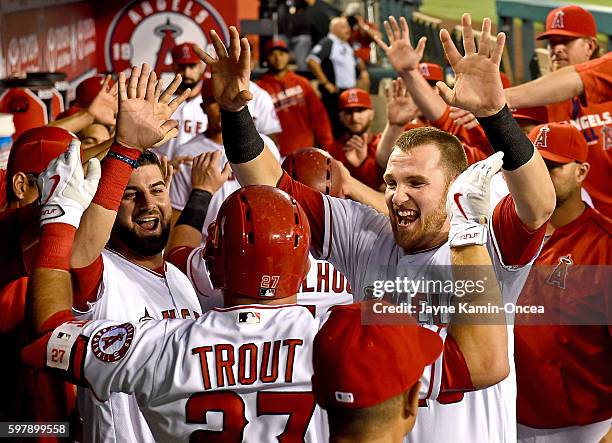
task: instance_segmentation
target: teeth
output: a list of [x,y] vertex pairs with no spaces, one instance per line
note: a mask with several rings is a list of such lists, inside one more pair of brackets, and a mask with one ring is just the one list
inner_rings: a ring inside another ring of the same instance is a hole
[[147,218],[142,218],[138,220],[138,223],[145,223],[153,221],[157,220],[156,219],[156,217],[149,217]]
[[414,217],[417,215],[417,211],[413,210],[400,210],[396,213],[401,217]]

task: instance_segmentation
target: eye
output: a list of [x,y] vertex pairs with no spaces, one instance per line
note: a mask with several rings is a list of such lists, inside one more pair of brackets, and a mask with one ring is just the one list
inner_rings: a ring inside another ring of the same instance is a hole
[[387,188],[390,189],[394,189],[396,186],[396,182],[394,180],[388,179],[390,180],[385,180]]
[[163,193],[165,188],[160,186],[160,187],[153,188],[151,192],[154,194],[158,195]]
[[413,181],[409,182],[409,185],[414,188],[420,188],[424,187],[427,183],[420,181]]
[[131,200],[135,199],[136,193],[132,192],[128,193],[125,193],[123,196],[123,200]]

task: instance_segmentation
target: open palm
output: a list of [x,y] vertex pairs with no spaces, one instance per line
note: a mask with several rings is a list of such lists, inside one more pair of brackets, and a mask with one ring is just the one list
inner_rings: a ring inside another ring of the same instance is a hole
[[387,118],[390,125],[401,126],[403,127],[415,118],[419,109],[410,95],[407,91],[401,78],[392,81],[390,85],[385,90]]
[[422,37],[419,41],[416,48],[413,48],[410,39],[409,27],[405,18],[401,16],[399,25],[394,17],[389,17],[389,21],[385,21],[384,25],[389,42],[389,46],[379,37],[374,38],[375,42],[383,49],[389,61],[398,74],[400,74],[417,69],[422,58],[426,42],[426,38]]
[[469,13],[462,16],[463,42],[466,55],[462,57],[452,40],[447,30],[442,30],[440,36],[447,58],[455,73],[456,77],[454,88],[450,88],[441,82],[437,83],[441,95],[447,104],[472,112],[476,117],[483,117],[493,115],[503,108],[505,104],[505,98],[499,72],[499,66],[504,48],[505,36],[502,32],[498,34],[495,47],[491,48],[490,36],[491,30],[491,24],[490,19],[484,18],[481,37],[478,52],[476,50]]
[[217,56],[213,57],[199,47],[193,48],[202,61],[210,67],[212,75],[212,92],[215,99],[222,108],[231,111],[239,111],[252,99],[252,95],[249,91],[250,79],[250,48],[246,38],[240,39],[237,29],[232,26],[229,28],[230,38],[229,48],[227,48],[217,33],[213,29],[210,33],[211,40]]

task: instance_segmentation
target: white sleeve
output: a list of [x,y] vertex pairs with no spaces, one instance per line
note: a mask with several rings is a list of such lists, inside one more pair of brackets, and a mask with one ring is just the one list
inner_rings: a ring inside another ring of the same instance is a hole
[[179,166],[178,170],[174,175],[170,187],[169,194],[172,207],[177,210],[182,211],[187,203],[191,192],[191,166],[184,163]]
[[269,137],[263,133],[259,133],[262,138],[264,142],[268,147],[279,163],[281,162],[281,155],[279,150],[275,142]]
[[[441,353],[437,360],[430,365],[424,368],[423,373],[420,379],[421,384],[419,392],[419,400],[436,400],[440,392],[441,388],[444,351]],[[447,333],[447,329],[434,326],[424,325],[426,326],[421,326],[436,332],[444,343]]]
[[253,100],[249,102],[248,106],[258,132],[269,135],[282,132],[281,125],[275,110],[273,101],[268,92],[257,86],[257,90],[253,91],[255,96]]

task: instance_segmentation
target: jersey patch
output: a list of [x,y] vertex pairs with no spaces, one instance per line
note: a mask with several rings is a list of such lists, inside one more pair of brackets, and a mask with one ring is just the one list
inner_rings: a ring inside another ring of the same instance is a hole
[[239,312],[238,315],[238,323],[253,324],[259,324],[261,321],[260,312],[248,311],[246,312]]
[[134,334],[134,328],[132,324],[128,323],[107,327],[97,332],[93,337],[91,347],[94,354],[98,359],[104,362],[111,363],[118,361],[125,356],[133,340]]

